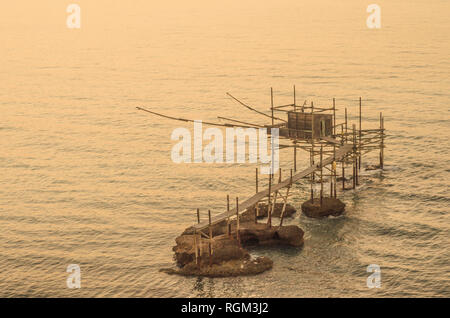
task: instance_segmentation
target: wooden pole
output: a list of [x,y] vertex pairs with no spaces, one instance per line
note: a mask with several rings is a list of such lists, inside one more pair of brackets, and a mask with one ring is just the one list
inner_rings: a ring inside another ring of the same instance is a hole
[[[310,188],[311,196],[310,194],[311,201],[313,204],[314,196],[314,191],[313,187],[314,181],[314,170],[311,174],[310,181]],[[313,156],[314,149],[312,146],[310,154],[310,165],[312,166],[314,165],[314,161]]]
[[[231,236],[231,226],[230,219],[228,216],[227,221],[227,233],[230,238]],[[229,212],[230,208],[230,198],[228,194],[227,195],[227,212]]]
[[236,209],[237,225],[236,235],[239,245],[240,243],[240,238],[239,234],[240,228],[239,211],[239,201],[237,196],[236,198]]
[[199,225],[200,223],[200,212],[198,207],[197,209],[197,219]]
[[381,168],[385,167],[384,166],[384,117],[382,117],[382,166]]
[[274,108],[273,97],[273,90],[271,86],[271,114],[272,126],[274,126],[274,110],[273,106]]
[[334,181],[334,197],[337,198],[337,175],[336,168],[337,170],[336,155],[336,148],[334,145],[333,153],[333,157],[334,157],[333,161],[333,165]]
[[346,143],[348,139],[348,128],[347,113],[347,108],[345,108],[345,139]]
[[359,148],[359,153],[358,168],[360,171],[361,167],[361,149],[362,141],[361,143],[362,135],[362,99],[360,96],[359,101]]
[[269,178],[269,185],[268,202],[268,207],[267,205],[268,213],[268,219],[267,224],[268,222],[269,227],[271,227],[271,212],[272,214],[271,207],[271,178]]
[[195,229],[194,232],[194,242],[195,258],[195,263],[198,264],[198,254],[197,239],[197,233]]
[[320,195],[320,205],[322,208],[323,198],[323,168],[322,164],[323,156],[323,146],[321,146],[320,151],[320,182],[321,186]]
[[335,98],[333,98],[333,136],[337,135],[336,134],[336,111],[335,102]]
[[[286,210],[287,201],[289,194],[289,193],[291,186],[288,186],[286,194],[286,198],[285,198],[284,202],[280,216],[280,224],[279,226],[281,227],[283,223],[285,208]],[[292,186],[292,183],[291,184]]]
[[353,131],[353,189],[357,188],[356,187],[356,167],[355,163],[356,157],[356,125],[354,124],[352,125]]
[[384,129],[383,131],[384,126],[382,114],[382,112],[380,112],[380,156],[379,154],[380,160],[380,165],[379,163],[380,169],[383,169],[383,158],[384,136]]
[[356,167],[355,170],[356,181],[356,185],[359,185],[359,170],[358,168],[359,164],[359,160],[357,156],[355,159],[356,164],[355,167]]
[[278,182],[281,183],[282,177],[282,170],[283,169],[279,168],[279,178]]
[[256,193],[258,193],[258,168],[256,168]]
[[296,163],[297,159],[297,148],[296,141],[294,141],[294,171],[297,171],[297,161]]
[[314,105],[312,101],[311,103],[311,132],[312,142],[314,145]]
[[212,263],[212,233],[211,218],[211,214],[210,210],[208,210],[209,228],[209,264],[211,267]]
[[208,210],[208,214],[209,226],[209,236],[211,240],[212,238],[212,229],[211,222],[212,224],[211,219],[211,212],[212,211]]
[[296,112],[296,89],[294,84],[293,89],[293,90],[294,96],[293,94],[294,98],[294,112]]
[[[330,177],[330,198],[333,197],[333,170],[331,170]],[[332,165],[331,166],[332,168]]]

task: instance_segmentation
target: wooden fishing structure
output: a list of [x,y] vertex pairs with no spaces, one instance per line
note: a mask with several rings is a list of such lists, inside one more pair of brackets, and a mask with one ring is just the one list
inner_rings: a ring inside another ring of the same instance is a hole
[[[253,196],[241,202],[237,196],[235,208],[230,208],[230,196],[227,194],[227,211],[212,216],[209,209],[207,222],[200,219],[200,209],[197,209],[197,223],[193,225],[195,236],[194,243],[196,255],[200,255],[203,246],[202,239],[206,239],[210,258],[214,250],[212,226],[221,222],[227,222],[227,234],[231,237],[231,220],[235,219],[236,239],[239,241],[240,217],[245,211],[254,210],[256,223],[259,212],[260,203],[267,204],[267,226],[272,227],[272,214],[278,199],[283,203],[279,225],[282,226],[285,210],[292,186],[301,180],[307,178],[310,184],[310,200],[320,199],[320,206],[324,197],[337,198],[337,189],[347,190],[356,188],[359,184],[362,156],[372,151],[379,150],[379,168],[383,169],[384,162],[385,132],[383,114],[379,114],[379,127],[362,129],[362,99],[359,97],[359,106],[358,127],[353,123],[350,127],[347,108],[344,109],[344,121],[336,124],[336,101],[334,97],[330,107],[316,107],[312,101],[308,105],[306,100],[299,106],[296,100],[296,91],[294,85],[293,92],[293,103],[284,105],[274,106],[273,88],[270,89],[271,105],[269,114],[250,106],[228,93],[226,94],[239,104],[260,115],[270,119],[270,123],[264,125],[218,116],[223,122],[203,122],[203,124],[223,127],[266,128],[269,135],[272,128],[279,128],[279,138],[287,143],[279,143],[279,149],[293,148],[293,166],[288,177],[283,180],[281,167],[278,172],[278,182],[275,182],[275,171],[268,175],[268,185],[266,189],[260,190],[258,168],[256,168],[255,183],[256,192]],[[310,166],[297,172],[297,153],[299,149],[309,153]],[[187,122],[194,122],[194,120],[164,115],[141,107],[137,109],[165,118]],[[320,184],[320,191],[316,194],[315,187],[316,183]],[[325,190],[325,179],[329,184],[329,192]],[[346,175],[350,167],[352,173]],[[347,186],[347,182],[351,180],[351,185]],[[278,114],[284,113],[284,117]]]

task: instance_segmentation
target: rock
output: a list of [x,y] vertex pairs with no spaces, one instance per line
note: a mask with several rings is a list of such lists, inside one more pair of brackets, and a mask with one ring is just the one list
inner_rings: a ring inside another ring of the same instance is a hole
[[[259,211],[258,218],[263,218],[268,216],[268,205],[266,204],[259,204]],[[283,206],[284,203],[279,202],[275,204],[274,211],[272,211],[272,217],[280,217]],[[290,204],[286,204],[285,212],[284,213],[284,217],[291,217],[295,212],[296,214],[296,209],[291,205]],[[252,209],[252,213],[254,214],[254,212]]]
[[367,165],[365,168],[366,171],[375,170],[376,170],[380,169],[380,165]]
[[294,225],[291,225],[287,226],[283,226],[278,228],[276,232],[278,234],[279,238],[280,241],[287,245],[298,247],[303,245],[304,243],[304,231],[299,227]]
[[[257,274],[272,268],[273,261],[266,257],[262,257],[252,260],[249,253],[241,246],[262,245],[284,245],[297,247],[302,245],[304,232],[296,225],[268,227],[266,223],[255,223],[254,218],[253,220],[240,222],[239,238],[241,245],[236,238],[236,222],[231,222],[231,235],[225,234],[221,234],[214,236],[212,241],[212,254],[210,258],[209,253],[209,239],[203,237],[200,244],[199,235],[197,235],[197,246],[199,250],[196,262],[196,255],[194,239],[195,235],[191,234],[183,234],[176,238],[176,244],[173,248],[178,267],[177,269],[162,269],[161,271],[171,274],[192,275],[214,277],[219,277]],[[216,227],[217,232],[220,232],[220,227]],[[184,232],[189,233],[189,228]]]
[[314,218],[318,218],[328,216],[330,215],[335,216],[341,215],[345,209],[345,204],[341,201],[339,199],[335,198],[324,197],[322,203],[322,208],[320,205],[320,198],[315,198],[313,201],[309,200],[303,203],[301,207],[302,211],[306,216]]
[[243,245],[252,245],[269,246],[274,245],[297,246],[297,247],[302,245],[304,232],[296,225],[282,226],[283,227],[275,226],[269,227],[265,224],[256,224],[247,224],[243,225],[239,232],[240,232],[240,238]]
[[[213,237],[212,246],[212,252],[211,262],[217,264],[227,260],[248,258],[249,255],[247,251],[240,247],[236,239],[231,239],[226,235],[222,235]],[[172,249],[175,253],[175,258],[179,266],[184,266],[195,261],[194,235],[182,235],[176,238],[177,245]],[[198,262],[204,264],[209,264],[209,240],[204,238],[200,242],[197,235],[197,242],[200,253],[198,257]]]
[[226,277],[248,275],[255,275],[271,269],[273,265],[273,261],[266,257],[259,257],[253,260],[231,260],[209,266],[208,265],[200,266],[194,263],[190,263],[181,268],[175,269],[161,269],[160,271],[170,274],[177,274],[187,276],[223,277]]
[[[225,220],[211,226],[214,237],[220,235],[227,233],[227,221]],[[240,222],[255,222],[255,212],[254,207],[248,209],[240,215]],[[268,213],[267,204],[259,204],[259,210],[258,219],[266,217]],[[274,211],[272,213],[272,217],[280,217],[283,206],[283,203],[275,203]],[[295,212],[296,214],[296,209],[291,205],[287,203],[284,214],[284,217],[291,217]],[[192,226],[184,230],[183,235],[194,235],[194,229]],[[230,223],[233,229],[236,227],[236,220],[231,220]]]

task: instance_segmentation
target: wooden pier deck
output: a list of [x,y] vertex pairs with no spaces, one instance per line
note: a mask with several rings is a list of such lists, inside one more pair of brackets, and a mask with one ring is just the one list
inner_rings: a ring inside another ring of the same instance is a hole
[[[354,144],[347,143],[338,148],[334,154],[322,160],[322,165],[319,163],[312,166],[302,171],[297,173],[291,177],[288,178],[279,183],[272,184],[270,188],[270,192],[274,193],[283,188],[290,186],[291,182],[294,183],[316,171],[319,170],[328,165],[343,158],[354,150]],[[204,221],[194,225],[193,228],[198,231],[208,228],[209,225],[216,224],[229,218],[236,216],[236,207],[227,211],[211,217],[211,223],[209,221]],[[263,199],[269,196],[269,188],[257,193],[251,197],[239,204],[239,213],[243,212],[247,209],[253,206]],[[332,138],[328,138],[327,142],[338,143],[337,141]]]

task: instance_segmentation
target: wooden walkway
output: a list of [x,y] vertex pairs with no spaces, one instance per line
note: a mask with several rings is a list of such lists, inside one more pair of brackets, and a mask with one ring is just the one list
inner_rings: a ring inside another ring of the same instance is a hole
[[[335,155],[330,156],[322,160],[322,167],[318,164],[310,167],[292,176],[292,184],[316,171],[326,166],[345,157],[345,156],[353,151],[353,144],[346,144],[335,150]],[[239,213],[243,212],[247,209],[253,206],[263,199],[269,196],[269,189],[267,189],[257,193],[248,199],[239,204]],[[227,219],[228,218],[236,216],[236,207],[230,210],[211,217],[211,224],[216,224]],[[291,183],[291,179],[290,177],[281,182],[271,185],[271,193],[276,192],[283,188],[288,187]],[[209,226],[209,221],[204,221],[193,226],[194,229],[198,231],[205,229]],[[332,137],[327,141],[331,142]]]

